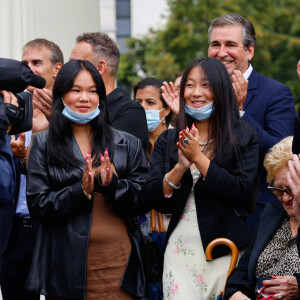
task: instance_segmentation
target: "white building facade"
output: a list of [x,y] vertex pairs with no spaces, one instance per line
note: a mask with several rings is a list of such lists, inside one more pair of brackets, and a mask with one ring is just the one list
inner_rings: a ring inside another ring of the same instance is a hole
[[0,36],[1,42],[0,53],[0,57],[19,59],[21,58],[22,48],[25,43],[36,38],[46,38],[58,44],[64,53],[65,61],[68,60],[71,50],[75,43],[76,37],[82,33],[87,32],[101,31],[105,32],[118,42],[122,53],[127,50],[124,41],[128,36],[140,37],[147,33],[150,27],[157,28],[163,26],[167,20],[161,16],[168,14],[167,0],[55,0],[0,0],[0,9],[1,13],[0,24]]

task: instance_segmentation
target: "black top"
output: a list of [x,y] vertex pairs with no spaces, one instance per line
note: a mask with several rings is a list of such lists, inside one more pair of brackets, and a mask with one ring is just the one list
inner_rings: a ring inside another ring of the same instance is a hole
[[292,147],[292,152],[295,154],[300,154],[300,112],[299,107],[294,121],[294,135]]
[[115,128],[129,133],[139,138],[142,142],[142,146],[146,154],[147,143],[148,145],[148,131],[145,113],[144,108],[138,103],[130,99],[123,94],[119,88],[117,88],[107,95],[107,107],[109,118]]
[[[257,172],[259,151],[257,134],[246,122],[242,121],[234,128],[233,133],[238,143],[239,161],[234,151],[228,151],[225,146],[221,155],[213,158],[210,164],[205,181],[202,176],[195,185],[194,190],[198,224],[204,249],[213,239],[222,237],[231,239],[239,249],[245,248],[250,243],[251,237],[244,220],[249,214],[249,208],[252,203],[252,197],[251,190],[254,186]],[[178,135],[175,129],[165,131],[157,140],[152,155],[150,163],[150,173],[146,182],[142,189],[142,199],[148,209],[154,208],[163,213],[172,213],[172,217],[168,229],[166,243],[179,221],[192,187],[192,176],[190,170],[187,170],[182,179],[180,189],[173,191],[172,197],[167,199],[163,195],[162,184],[164,175],[174,167],[178,160],[178,154],[177,147],[173,141]],[[223,245],[216,247],[213,251],[213,258],[225,255],[230,251]]]

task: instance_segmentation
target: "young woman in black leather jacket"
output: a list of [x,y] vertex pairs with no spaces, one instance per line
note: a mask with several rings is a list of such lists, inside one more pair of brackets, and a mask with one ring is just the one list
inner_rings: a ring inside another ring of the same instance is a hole
[[42,224],[38,235],[30,273],[26,288],[45,295],[47,299],[93,299],[96,295],[103,299],[125,299],[132,299],[145,296],[146,284],[140,253],[138,233],[128,220],[136,214],[140,190],[147,172],[147,163],[140,140],[124,132],[113,129],[110,125],[106,112],[105,89],[101,76],[95,67],[89,61],[73,60],[63,66],[56,79],[53,90],[53,107],[49,130],[34,135],[28,165],[27,197],[31,216]]

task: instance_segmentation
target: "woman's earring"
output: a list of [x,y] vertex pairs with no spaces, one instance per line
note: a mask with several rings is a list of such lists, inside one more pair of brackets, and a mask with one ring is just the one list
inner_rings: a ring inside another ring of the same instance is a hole
[[167,125],[166,124],[165,118],[162,123],[163,125]]

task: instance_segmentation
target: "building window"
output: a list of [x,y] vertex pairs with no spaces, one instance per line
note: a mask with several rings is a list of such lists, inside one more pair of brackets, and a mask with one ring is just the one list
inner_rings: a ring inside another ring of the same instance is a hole
[[120,48],[121,55],[122,54],[128,51],[125,43],[125,39],[129,38],[131,34],[130,17],[130,0],[116,0],[116,14],[117,34],[117,42]]

